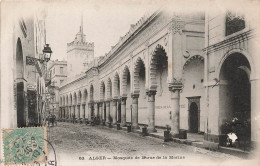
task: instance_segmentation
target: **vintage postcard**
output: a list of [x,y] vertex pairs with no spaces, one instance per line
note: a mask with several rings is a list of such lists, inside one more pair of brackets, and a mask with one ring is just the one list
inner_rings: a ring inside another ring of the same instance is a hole
[[259,165],[260,125],[260,35],[260,2],[252,0],[186,0],[180,1],[138,0],[95,0],[65,0],[2,0],[1,5],[1,59],[0,68],[1,76],[0,153],[0,164],[5,165],[53,165],[57,166],[90,165],[186,165]]

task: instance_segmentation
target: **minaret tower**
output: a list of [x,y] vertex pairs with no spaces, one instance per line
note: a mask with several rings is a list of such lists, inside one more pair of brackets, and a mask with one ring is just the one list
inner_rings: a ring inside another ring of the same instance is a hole
[[94,60],[94,43],[92,42],[93,43],[86,42],[86,36],[83,32],[83,13],[81,16],[81,23],[79,31],[76,35],[74,41],[71,41],[73,42],[67,44],[67,50],[68,70],[68,77],[72,77],[76,75],[80,74],[84,72],[85,65],[89,64],[90,62]]

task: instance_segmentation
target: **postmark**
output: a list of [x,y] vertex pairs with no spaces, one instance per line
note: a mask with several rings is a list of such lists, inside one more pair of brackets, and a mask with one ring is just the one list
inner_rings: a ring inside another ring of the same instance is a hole
[[40,163],[45,163],[47,160],[47,144],[45,140],[46,140],[47,136],[45,127],[35,127],[33,128],[24,128],[6,129],[2,129],[3,135],[3,139],[4,161],[5,165],[21,164]]

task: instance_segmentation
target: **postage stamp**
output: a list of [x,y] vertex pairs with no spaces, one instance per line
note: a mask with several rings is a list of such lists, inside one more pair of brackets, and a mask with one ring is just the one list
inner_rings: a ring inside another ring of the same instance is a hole
[[17,164],[43,163],[47,160],[47,142],[45,141],[47,137],[46,131],[46,127],[35,127],[33,128],[24,128],[6,129],[2,129],[3,135],[4,162],[6,165]]

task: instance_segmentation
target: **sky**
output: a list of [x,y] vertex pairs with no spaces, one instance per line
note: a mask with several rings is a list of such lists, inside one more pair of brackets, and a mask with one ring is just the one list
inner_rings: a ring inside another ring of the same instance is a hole
[[130,24],[134,24],[146,13],[150,11],[155,9],[154,5],[150,4],[150,8],[148,4],[133,2],[129,1],[129,3],[120,3],[120,1],[117,1],[118,3],[111,1],[105,4],[106,0],[101,3],[88,1],[86,3],[82,3],[49,3],[47,8],[46,29],[46,42],[49,43],[53,51],[52,60],[67,60],[67,53],[66,55],[67,48],[67,44],[73,41],[77,32],[79,32],[81,21],[81,16],[83,13],[83,32],[85,33],[87,42],[95,42],[94,57],[103,56],[111,50],[111,46],[115,45],[119,40],[120,36],[124,36],[128,32],[130,28]]

